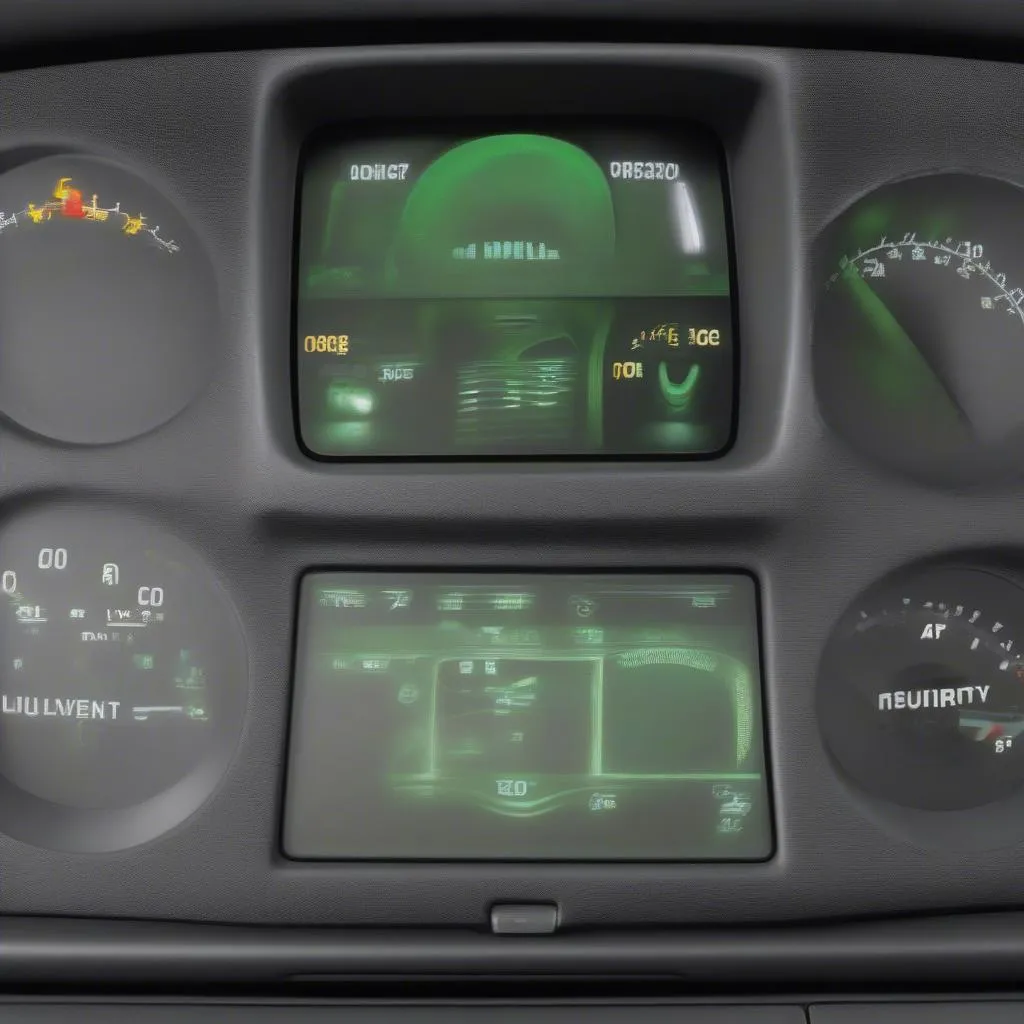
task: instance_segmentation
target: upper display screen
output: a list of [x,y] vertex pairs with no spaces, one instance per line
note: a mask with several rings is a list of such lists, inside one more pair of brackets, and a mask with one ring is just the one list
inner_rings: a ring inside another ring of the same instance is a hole
[[747,577],[539,576],[327,573],[307,576],[302,590],[284,844],[291,857],[332,859],[711,860],[763,859],[771,852],[770,814],[764,765],[754,586]]
[[673,130],[672,136],[620,131],[381,138],[320,147],[307,160],[302,190],[296,329],[299,417],[303,443],[313,454],[330,457],[672,455],[711,455],[728,447],[733,423],[734,361],[730,269],[720,154],[716,142],[702,132]]

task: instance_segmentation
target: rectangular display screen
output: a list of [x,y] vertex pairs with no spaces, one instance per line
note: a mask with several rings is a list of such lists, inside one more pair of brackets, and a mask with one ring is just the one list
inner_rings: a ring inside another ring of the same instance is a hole
[[446,860],[750,860],[768,857],[773,841],[764,756],[755,585],[745,576],[491,575],[317,573],[306,577],[302,588],[284,837],[285,852],[292,858]]
[[734,340],[722,160],[716,140],[695,128],[664,133],[610,131],[390,137],[321,145],[306,160],[302,183],[295,339],[300,437],[311,454],[328,457],[677,456],[720,454],[730,443],[733,422]]

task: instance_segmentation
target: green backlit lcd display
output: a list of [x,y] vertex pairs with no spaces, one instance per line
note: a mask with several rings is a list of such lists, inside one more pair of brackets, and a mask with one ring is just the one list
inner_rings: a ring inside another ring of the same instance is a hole
[[341,458],[403,456],[710,455],[728,447],[733,421],[734,349],[728,240],[719,149],[715,141],[696,129],[663,135],[640,132],[511,133],[470,137],[418,136],[367,140],[320,146],[307,159],[302,186],[295,346],[302,441],[313,454]]
[[754,583],[744,576],[668,576],[318,573],[307,576],[302,589],[284,834],[285,853],[295,858],[445,860],[755,860],[772,852],[771,821],[764,756]]

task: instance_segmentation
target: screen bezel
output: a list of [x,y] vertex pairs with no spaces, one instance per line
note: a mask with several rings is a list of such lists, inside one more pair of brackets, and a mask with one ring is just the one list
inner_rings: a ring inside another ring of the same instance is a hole
[[[300,144],[296,169],[292,224],[289,354],[293,429],[298,448],[306,457],[321,463],[363,465],[423,464],[634,463],[664,462],[697,463],[712,462],[729,454],[736,442],[738,430],[742,359],[737,274],[737,254],[729,160],[723,140],[711,127],[693,119],[670,120],[655,118],[624,119],[592,117],[511,118],[503,115],[493,121],[442,119],[421,123],[400,120],[348,121],[341,125],[324,125],[307,134]],[[405,137],[440,135],[467,138],[509,132],[561,133],[563,132],[649,133],[671,141],[680,133],[699,138],[717,165],[722,199],[728,267],[732,373],[726,440],[714,451],[689,453],[655,452],[505,453],[462,453],[331,455],[312,450],[303,436],[298,354],[303,195],[310,155],[349,143]]]
[[[287,863],[311,865],[458,865],[491,867],[509,864],[533,866],[584,865],[588,867],[668,865],[751,865],[772,862],[778,852],[776,812],[769,730],[770,709],[766,679],[761,587],[755,574],[744,569],[698,568],[529,568],[513,569],[503,566],[418,566],[407,568],[398,566],[330,565],[305,568],[297,581],[294,602],[288,702],[277,836],[278,854]],[[766,852],[763,856],[698,858],[598,858],[576,859],[536,857],[483,858],[463,857],[394,857],[297,856],[288,852],[285,832],[295,753],[295,718],[298,700],[298,661],[301,651],[303,599],[312,577],[338,574],[379,578],[382,585],[393,579],[448,577],[530,579],[583,577],[628,579],[637,584],[645,580],[664,582],[697,577],[731,578],[750,586],[750,640],[754,648],[751,666],[757,673],[757,690],[759,698],[759,721],[757,733],[760,746],[765,805]]]

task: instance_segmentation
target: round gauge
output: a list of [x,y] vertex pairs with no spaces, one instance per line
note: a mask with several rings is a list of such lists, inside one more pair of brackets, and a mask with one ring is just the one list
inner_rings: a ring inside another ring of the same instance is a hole
[[819,718],[828,749],[845,774],[865,792],[895,804],[927,810],[952,810],[982,806],[1024,788],[1024,588],[1009,579],[979,569],[941,568],[897,577],[868,591],[846,614],[829,641],[823,660],[818,695]]
[[960,482],[990,476],[1024,464],[1020,444],[1024,436],[1024,406],[1019,396],[1024,370],[1024,246],[1015,227],[1024,216],[1024,190],[996,179],[960,174],[940,174],[895,182],[867,195],[842,214],[823,235],[819,250],[824,279],[814,321],[814,367],[820,407],[825,419],[856,448],[893,468],[939,482]]
[[95,512],[61,510],[20,519],[0,536],[0,831],[47,847],[78,850],[115,849],[145,841],[179,823],[209,796],[233,752],[246,704],[246,659],[236,614],[210,572],[182,542],[150,527]]
[[174,417],[197,395],[209,378],[217,311],[212,269],[199,240],[179,211],[153,185],[112,162],[79,155],[49,157],[21,165],[0,175],[0,412],[30,431],[58,441],[87,445],[122,441],[154,429]]

